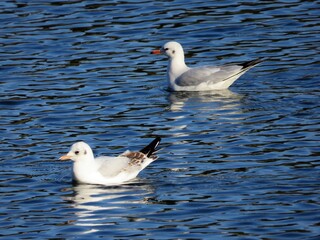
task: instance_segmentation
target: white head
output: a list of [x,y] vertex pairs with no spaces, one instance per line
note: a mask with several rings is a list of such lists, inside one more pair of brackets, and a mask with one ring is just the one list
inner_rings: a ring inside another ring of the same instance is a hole
[[182,47],[178,42],[171,41],[166,43],[165,43],[161,49],[162,50],[154,50],[150,53],[155,54],[162,54],[160,53],[167,55],[169,58],[167,70],[167,77],[169,84],[170,89],[175,89],[176,83],[175,84],[176,79],[182,75],[182,74],[190,69],[185,63],[184,51]]
[[90,147],[87,143],[83,142],[77,142],[71,146],[71,148],[67,155],[65,155],[59,158],[61,160],[68,160],[70,159],[76,162],[76,161],[83,160],[81,161],[87,160],[91,160],[95,157],[93,157],[93,153]]
[[170,42],[166,42],[168,43],[164,44],[161,50],[164,54],[166,54],[169,58],[173,59],[177,57],[184,58],[184,52],[183,48],[180,43],[172,41]]

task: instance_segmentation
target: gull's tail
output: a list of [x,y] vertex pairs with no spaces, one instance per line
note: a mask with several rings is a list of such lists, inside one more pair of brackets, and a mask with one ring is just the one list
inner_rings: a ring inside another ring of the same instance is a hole
[[156,137],[151,143],[139,151],[140,152],[144,154],[148,157],[155,159],[158,157],[154,155],[152,154],[157,152],[157,150],[156,149],[159,144],[161,140],[161,138],[160,137]]
[[247,70],[257,65],[263,61],[265,59],[261,58],[256,59],[251,61],[242,62],[244,63],[238,65],[242,66],[243,71],[244,70]]

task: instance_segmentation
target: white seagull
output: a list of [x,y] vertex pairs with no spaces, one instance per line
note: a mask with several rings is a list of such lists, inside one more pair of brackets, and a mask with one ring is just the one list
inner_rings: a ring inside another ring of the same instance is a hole
[[170,41],[165,44],[160,50],[153,50],[151,54],[164,54],[168,56],[169,60],[167,70],[167,77],[170,89],[174,91],[203,91],[227,89],[232,84],[243,74],[250,69],[260,63],[263,59],[258,59],[237,64],[229,64],[218,66],[206,66],[190,68],[185,64],[183,47],[177,42]]
[[156,153],[156,149],[161,140],[161,137],[156,137],[150,144],[139,151],[133,152],[128,150],[116,157],[112,157],[102,156],[95,158],[89,145],[84,142],[78,142],[72,145],[71,149],[67,155],[60,157],[60,160],[66,160],[70,159],[73,160],[73,176],[76,181],[83,183],[109,185],[116,185],[121,184],[134,178],[139,174],[139,172],[149,165],[149,164],[157,159]]

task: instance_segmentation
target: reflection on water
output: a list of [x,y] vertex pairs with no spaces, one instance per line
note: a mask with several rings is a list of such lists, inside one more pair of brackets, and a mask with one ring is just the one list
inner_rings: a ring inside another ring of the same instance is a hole
[[239,104],[239,100],[242,98],[241,94],[235,93],[227,89],[225,90],[216,91],[200,92],[171,92],[169,96],[169,100],[171,104],[170,110],[175,111],[182,110],[186,102],[190,102],[191,104],[202,103],[212,103],[209,108],[218,108],[216,110],[231,109]]
[[[118,186],[110,187],[97,185],[83,184],[78,184],[73,187],[74,195],[70,198],[65,199],[70,200],[74,202],[74,207],[80,209],[84,209],[89,212],[93,212],[100,209],[114,209],[119,208],[119,205],[129,203],[129,201],[124,198],[129,195],[132,197],[143,195],[147,193],[152,193],[152,189],[151,186],[141,184],[137,183],[133,183],[123,186]],[[111,203],[115,203],[114,205],[110,204],[105,206],[93,206],[97,202],[102,202],[102,201]]]
[[[0,170],[1,202],[0,227],[1,237],[8,239],[70,239],[74,238],[147,239],[288,239],[319,239],[319,143],[320,139],[319,62],[319,1],[243,1],[239,2],[221,1],[193,1],[186,6],[185,1],[175,0],[169,2],[105,1],[4,1],[0,2],[0,129],[1,135]],[[157,134],[163,138],[158,160],[139,175],[139,179],[119,187],[109,187],[90,185],[71,185],[71,162],[61,162],[57,159],[74,142],[82,140],[93,146],[96,155],[117,155],[127,148],[134,150],[142,148],[148,140]],[[187,64],[191,66],[216,65],[262,57],[269,59],[247,73],[227,91],[200,93],[171,93],[166,91],[166,59],[149,54],[151,50],[170,40],[180,41],[185,48]]]
[[62,197],[63,200],[68,202],[73,209],[76,217],[74,221],[70,222],[71,225],[85,227],[82,234],[87,234],[102,231],[107,227],[115,225],[119,222],[126,221],[132,217],[131,216],[136,210],[138,215],[140,215],[139,206],[146,204],[146,199],[155,192],[152,186],[145,184],[138,179],[136,179],[130,183],[120,186],[109,187],[100,185],[80,184],[76,184],[71,188],[62,189],[62,192],[73,192]]

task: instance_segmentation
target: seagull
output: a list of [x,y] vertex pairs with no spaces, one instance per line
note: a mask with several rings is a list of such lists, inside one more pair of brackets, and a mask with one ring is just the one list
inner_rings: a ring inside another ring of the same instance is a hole
[[240,76],[253,67],[262,62],[261,58],[237,64],[227,64],[219,66],[206,66],[191,68],[186,65],[185,62],[184,50],[180,43],[172,41],[164,44],[162,48],[151,52],[153,54],[164,54],[168,56],[169,60],[167,70],[167,77],[170,90],[175,91],[205,91],[226,89],[237,80]]
[[156,137],[151,143],[139,151],[135,151],[133,152],[128,150],[118,156],[114,157],[102,156],[94,158],[93,151],[87,143],[83,142],[78,142],[72,145],[70,151],[65,155],[58,158],[61,160],[73,160],[73,176],[76,181],[82,183],[109,185],[117,185],[128,181],[136,177],[140,171],[147,167],[149,164],[157,159],[156,153],[156,149],[162,139],[160,137]]

